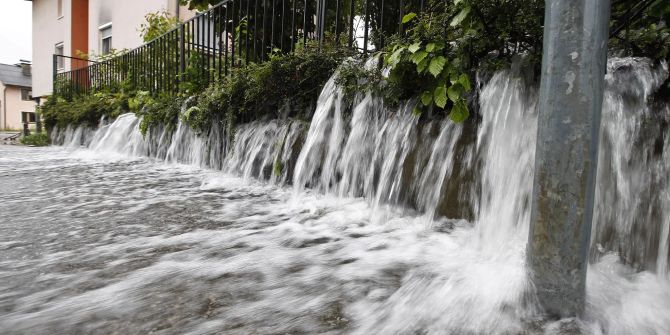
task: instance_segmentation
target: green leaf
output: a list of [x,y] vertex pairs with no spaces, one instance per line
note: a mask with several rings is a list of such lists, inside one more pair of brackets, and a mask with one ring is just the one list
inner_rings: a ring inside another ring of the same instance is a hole
[[471,89],[471,84],[469,78],[469,76],[465,74],[461,74],[458,81],[463,87],[465,90],[466,91],[470,91]]
[[442,56],[439,56],[432,59],[429,66],[429,71],[434,77],[438,77],[442,71],[446,62],[446,58]]
[[459,25],[468,15],[471,9],[470,6],[466,6],[453,18],[450,24],[450,26],[454,27]]
[[426,51],[431,52],[433,52],[435,49],[435,43],[428,43],[426,46]]
[[424,92],[421,97],[421,101],[423,105],[428,106],[432,103],[433,99],[433,95],[432,92],[428,91],[424,91]]
[[422,61],[425,59],[428,54],[426,51],[421,50],[411,55],[409,59],[415,64],[417,65]]
[[447,89],[447,94],[450,100],[454,102],[456,102],[460,100],[462,91],[462,87],[459,83],[454,85],[450,86],[448,90]]
[[417,15],[417,14],[412,12],[403,16],[402,21],[403,24],[407,23],[414,19]]
[[412,114],[416,116],[420,116],[422,113],[423,112],[422,107],[420,104],[417,104],[414,108],[412,112]]
[[456,72],[455,68],[452,67],[451,72],[450,70],[449,81],[450,81],[452,85],[459,83],[459,77],[458,72]]
[[424,73],[429,63],[429,59],[427,58],[423,58],[417,65],[417,72],[421,74],[422,73]]
[[434,94],[434,101],[436,105],[437,106],[441,108],[445,108],[447,101],[447,90],[445,86],[438,86],[435,90],[433,96]]
[[466,120],[469,116],[469,111],[467,106],[463,100],[459,100],[458,102],[454,104],[454,106],[448,116],[452,121],[456,123],[460,123]]
[[412,53],[413,53],[417,52],[420,48],[421,46],[421,42],[419,41],[409,46],[408,50]]
[[457,5],[463,1],[464,0],[454,0],[453,3],[455,5]]
[[399,63],[402,53],[405,51],[405,47],[401,47],[391,54],[387,60],[387,63],[393,67]]

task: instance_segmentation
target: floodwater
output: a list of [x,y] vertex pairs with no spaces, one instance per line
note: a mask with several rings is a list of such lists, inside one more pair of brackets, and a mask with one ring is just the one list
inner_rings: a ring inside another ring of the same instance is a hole
[[[351,333],[365,334],[478,333],[533,333],[557,327],[538,321],[532,299],[526,298],[526,279],[522,263],[524,245],[494,257],[472,245],[476,231],[465,221],[436,221],[426,225],[425,218],[390,207],[374,210],[361,198],[337,198],[306,191],[296,195],[293,190],[260,182],[250,182],[218,171],[98,154],[85,149],[39,148],[0,145],[0,216],[0,328],[4,334],[276,334]],[[649,273],[636,274],[607,257],[589,270],[590,320],[583,321],[587,327],[608,325],[612,333],[662,334],[669,329],[670,284]]]
[[670,236],[670,133],[666,128],[670,105],[651,104],[653,93],[668,76],[667,64],[654,65],[641,58],[610,59],[604,100],[592,242],[587,276],[585,313],[580,319],[550,320],[542,316],[525,264],[537,123],[537,90],[511,71],[502,71],[477,84],[479,120],[461,125],[438,119],[422,122],[409,104],[391,108],[371,93],[361,94],[349,109],[333,76],[322,90],[312,120],[264,120],[235,126],[233,139],[227,128],[215,121],[207,133],[196,133],[180,122],[175,129],[153,127],[144,138],[139,131],[140,118],[132,113],[101,122],[97,129],[67,127],[52,130],[53,147],[0,146],[0,334],[576,334],[670,334]]

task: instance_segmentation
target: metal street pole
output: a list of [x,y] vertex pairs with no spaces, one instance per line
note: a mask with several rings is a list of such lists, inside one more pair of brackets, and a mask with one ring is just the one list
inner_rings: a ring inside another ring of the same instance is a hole
[[586,275],[593,209],[599,133],[604,80],[606,65],[610,0],[546,0],[543,59],[535,166],[528,251],[528,263],[539,301],[548,315],[559,317],[571,317],[580,315],[584,308]]

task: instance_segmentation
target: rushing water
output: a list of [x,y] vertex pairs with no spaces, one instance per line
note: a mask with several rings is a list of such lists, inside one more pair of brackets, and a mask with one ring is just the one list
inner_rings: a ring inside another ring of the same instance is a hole
[[[480,121],[457,125],[445,120],[424,121],[412,114],[410,104],[393,109],[372,94],[361,95],[350,109],[343,101],[341,91],[332,79],[324,87],[311,124],[286,119],[238,125],[233,142],[219,122],[201,136],[180,123],[175,130],[155,128],[142,138],[137,117],[128,113],[111,122],[102,119],[100,129],[71,128],[51,133],[61,147],[39,148],[0,146],[0,231],[0,330],[12,334],[93,333],[144,334],[301,334],[324,333],[384,334],[482,334],[559,333],[576,324],[542,319],[524,265],[533,172],[537,106],[536,90],[512,73],[499,72],[478,88]],[[588,271],[586,314],[576,322],[588,334],[670,334],[670,280],[668,276],[668,239],[670,220],[670,163],[666,148],[670,140],[666,129],[669,107],[649,104],[650,96],[667,75],[667,69],[638,59],[610,60],[604,106],[592,258]]]

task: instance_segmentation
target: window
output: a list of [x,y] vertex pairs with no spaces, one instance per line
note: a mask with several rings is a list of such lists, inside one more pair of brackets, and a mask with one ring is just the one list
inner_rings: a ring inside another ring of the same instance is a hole
[[63,11],[62,9],[63,5],[62,0],[57,0],[57,17],[60,18],[63,16]]
[[23,111],[21,112],[22,118],[22,123],[35,123],[36,121],[36,116],[34,112],[23,112]]
[[101,40],[101,54],[107,54],[111,52],[112,48],[112,25],[113,24],[109,23],[99,27]]
[[[56,44],[54,54],[59,56],[63,56],[64,54],[64,49],[62,41],[61,43]],[[64,58],[62,57],[57,57],[57,69],[59,70],[63,70],[64,68]]]
[[30,89],[21,89],[21,99],[24,101],[28,101],[32,100],[32,93]]

